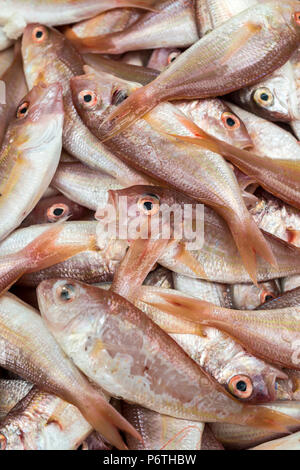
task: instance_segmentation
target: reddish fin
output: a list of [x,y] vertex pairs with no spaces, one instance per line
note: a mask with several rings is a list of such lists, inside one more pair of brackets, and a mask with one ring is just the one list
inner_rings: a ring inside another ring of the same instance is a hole
[[236,424],[246,425],[251,427],[260,428],[282,433],[289,433],[293,427],[300,427],[300,421],[297,419],[280,412],[261,406],[245,406],[244,408],[245,412],[240,417],[236,416]]
[[192,272],[202,279],[207,279],[207,276],[202,266],[199,262],[184,246],[184,244],[180,244],[179,252],[174,256],[176,260],[180,262],[190,269]]
[[76,35],[72,28],[65,28],[64,34],[81,53],[107,53],[111,54],[118,53],[114,43],[114,37],[118,38],[118,33],[113,33],[105,35],[94,36],[86,37],[80,37]]

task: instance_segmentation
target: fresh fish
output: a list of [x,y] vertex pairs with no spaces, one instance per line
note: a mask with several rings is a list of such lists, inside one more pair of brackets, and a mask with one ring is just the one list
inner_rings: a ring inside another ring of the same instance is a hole
[[0,379],[0,423],[3,419],[18,402],[29,392],[33,385],[28,382],[22,380]]
[[8,37],[5,32],[3,28],[4,27],[0,27],[0,51],[3,51],[10,47],[13,43],[13,41],[9,38]]
[[299,287],[300,287],[300,275],[297,274],[286,277],[283,277],[281,280],[281,284],[282,292],[286,292],[296,288]]
[[224,450],[224,449],[223,445],[219,442],[218,442],[210,428],[208,424],[206,424],[203,433],[202,437],[201,450]]
[[124,445],[117,429],[127,430],[138,438],[138,434],[106,401],[102,391],[96,390],[65,355],[49,332],[37,311],[24,303],[11,294],[5,294],[0,297],[0,340],[1,344],[0,353],[0,362],[1,366],[14,372],[36,385],[42,390],[55,395],[79,408],[82,414],[92,426],[116,446],[124,449]]
[[77,408],[54,395],[41,391],[34,387],[10,412],[0,424],[0,450],[75,450],[92,431],[91,425],[85,420],[80,412]]
[[122,402],[122,414],[140,433],[143,439],[142,443],[128,435],[127,439],[127,443],[130,450],[161,450],[165,451],[176,450],[201,450],[201,444],[204,428],[204,424],[182,419],[177,419],[170,416],[160,414],[148,409],[135,405]]
[[256,284],[255,285],[247,284],[233,284],[231,287],[231,293],[233,300],[234,308],[240,310],[250,310],[254,309],[260,305],[262,309],[266,308],[264,306],[265,302],[271,301],[280,295],[280,289],[276,280]]
[[53,0],[43,0],[43,3],[39,0],[2,0],[2,8],[0,16],[0,25],[4,26],[3,30],[9,38],[16,39],[21,35],[27,24],[34,23],[41,23],[49,26],[69,24],[90,18],[107,10],[113,9],[117,7],[133,7],[145,9],[151,9],[152,0],[91,0],[56,0],[57,5],[53,5]]
[[256,310],[260,309],[269,310],[274,310],[272,309],[291,307],[300,305],[300,288],[298,287],[283,293],[275,298],[269,300],[259,307],[256,308]]
[[[132,51],[165,47],[188,47],[198,41],[199,38],[196,26],[194,4],[189,0],[163,0],[155,5],[156,11],[147,13],[130,26],[124,30],[106,35],[96,36],[90,33],[90,37],[78,37],[73,29],[67,30],[66,35],[76,46],[82,52],[88,52],[108,54],[120,54],[128,51]],[[162,31],[168,31],[168,34],[162,34]]]
[[298,422],[279,414],[268,411],[264,408],[241,404],[228,395],[193,361],[184,352],[173,340],[141,311],[117,294],[71,280],[54,279],[41,282],[37,291],[42,315],[48,327],[64,350],[78,367],[89,377],[112,395],[164,414],[195,421],[216,421],[235,422],[274,429],[282,430],[282,424],[298,424]]
[[281,308],[270,310],[236,310],[223,308],[202,300],[179,295],[176,291],[162,292],[154,287],[144,287],[141,300],[172,315],[178,316],[184,320],[217,328],[236,339],[249,352],[273,364],[291,369],[300,370],[300,335],[299,330],[300,306]]
[[22,223],[22,227],[38,224],[48,223],[52,223],[68,219],[69,221],[74,220],[81,220],[88,217],[88,216],[92,216],[92,212],[78,204],[72,200],[68,199],[64,196],[61,195],[48,198],[45,198],[39,202],[35,208],[27,217]]
[[233,104],[228,102],[227,105],[231,108],[232,112],[240,118],[246,127],[252,141],[253,146],[251,150],[254,153],[263,157],[268,157],[275,160],[300,161],[300,145],[290,132],[275,124],[252,113],[250,113]]
[[161,266],[160,266],[156,268],[156,269],[149,273],[144,283],[146,285],[150,285],[167,288],[173,288],[173,281],[172,272],[169,270]]
[[[204,150],[198,153],[195,146],[178,144],[166,134],[172,132],[181,132],[185,134],[189,132],[186,123],[193,125],[182,113],[169,103],[164,103],[154,109],[145,119],[139,120],[127,131],[106,142],[107,146],[117,155],[138,169],[142,169],[154,178],[162,181],[164,185],[168,184],[191,197],[213,207],[228,223],[244,263],[252,279],[256,279],[255,252],[272,264],[276,262],[263,236],[249,215],[244,202],[237,182],[232,170],[219,154]],[[130,93],[131,82],[124,82],[109,75],[91,73],[80,77],[76,77],[71,80],[71,84],[75,106],[87,125],[99,138],[103,137],[101,124],[105,118],[106,114]],[[94,106],[86,105],[83,96],[93,97],[97,101]]]
[[[71,155],[82,161],[92,168],[104,171],[126,184],[143,184],[145,179],[117,158],[98,141],[82,122],[73,105],[69,83],[71,78],[82,73],[82,59],[73,47],[61,33],[53,29],[36,24],[27,26],[22,41],[22,50],[26,80],[30,88],[41,80],[47,83],[58,81],[63,87],[63,100],[65,113],[63,135],[63,148]],[[35,38],[41,33],[41,38]]]
[[264,2],[254,6],[235,16],[202,38],[178,57],[158,78],[143,88],[137,90],[119,107],[108,116],[105,122],[106,140],[127,127],[163,101],[175,99],[189,99],[213,97],[227,94],[243,87],[255,84],[286,63],[298,46],[300,34],[299,3],[295,1],[276,1]]
[[101,55],[89,54],[83,54],[83,59],[86,64],[92,67],[99,72],[104,72],[108,73],[125,80],[132,81],[145,85],[155,79],[159,75],[159,71],[151,68],[138,66],[129,64],[122,62],[110,59]]
[[77,450],[84,450],[82,451],[91,450],[112,450],[112,446],[106,442],[104,440],[100,434],[95,431],[89,435]]
[[[298,103],[298,111],[300,108],[300,47],[298,47],[298,48],[292,56],[290,61],[291,61],[296,82],[296,95]],[[292,129],[298,140],[300,140],[300,120],[296,119],[289,123]]]
[[14,61],[1,77],[1,81],[5,83],[5,101],[4,105],[0,100],[0,148],[2,143],[5,133],[10,122],[15,116],[16,110],[21,100],[28,92],[24,75],[21,52],[19,43],[17,43],[14,49]]
[[14,57],[14,48],[12,47],[10,48],[0,52],[0,77],[2,76],[11,65],[13,63]]
[[147,66],[148,67],[155,69],[159,71],[162,71],[181,54],[181,50],[177,48],[157,48],[159,49],[154,49],[151,55],[148,63]]
[[268,442],[266,442],[248,450],[256,450],[260,451],[264,450],[271,451],[269,450],[286,451],[291,451],[300,450],[300,432],[298,432],[288,436]]
[[[274,401],[277,396],[277,384],[287,380],[287,375],[279,370],[245,351],[240,345],[231,338],[217,329],[204,326],[200,328],[186,321],[181,321],[148,304],[151,300],[151,290],[149,299],[142,288],[142,293],[137,295],[135,305],[143,311],[159,326],[171,335],[174,340],[181,346],[186,353],[231,394],[240,400],[254,404],[258,403]],[[182,289],[185,285],[184,294],[211,301],[215,296],[215,292],[206,286],[202,287],[201,284],[210,284],[205,281],[186,279],[185,283],[179,283]],[[217,301],[222,306],[228,302],[227,298],[222,298]],[[155,293],[169,292],[156,286]],[[198,290],[195,289],[195,284],[198,284]],[[173,291],[179,296],[179,291]],[[192,281],[190,286],[188,280]]]
[[[77,279],[92,283],[108,281],[111,281],[118,265],[125,255],[128,244],[125,240],[117,241],[113,240],[104,248],[100,248],[97,244],[97,221],[75,221],[66,223],[51,228],[52,232],[57,230],[57,236],[55,240],[55,244],[49,244],[49,224],[36,225],[17,230],[3,241],[0,245],[0,254],[1,260],[14,259],[17,266],[21,265],[24,271],[28,270],[28,262],[22,264],[23,256],[20,260],[18,253],[23,252],[29,258],[31,266],[33,261],[27,252],[29,244],[34,244],[34,240],[44,235],[46,239],[45,253],[48,257],[46,259],[50,267],[26,275],[19,281],[26,285],[35,286],[44,279],[51,278],[58,276]],[[53,263],[59,261],[57,254],[66,261],[57,264]],[[37,260],[40,267],[41,265],[42,260]],[[6,270],[11,267],[4,264]],[[7,277],[0,282],[7,281]],[[71,255],[73,251],[74,256]]]
[[102,13],[90,19],[79,22],[72,26],[72,31],[79,37],[85,37],[102,35],[124,30],[141,17],[141,11],[130,8],[115,8],[115,9]]
[[205,100],[187,101],[180,101],[175,103],[176,107],[198,126],[209,134],[219,139],[237,147],[244,149],[251,148],[253,147],[253,143],[243,120],[233,111],[222,101],[218,99],[203,99]]
[[61,151],[63,121],[64,117],[61,86],[57,84],[47,85],[40,84],[32,89],[30,93],[24,97],[17,109],[16,115],[10,123],[5,136],[0,156],[0,172],[1,176],[0,195],[0,215],[2,222],[0,232],[0,239],[4,238],[20,224],[35,206],[52,179],[58,164]]
[[[284,435],[283,433],[277,433],[256,429],[252,427],[236,425],[231,425],[223,423],[211,423],[210,426],[216,439],[224,445],[226,449],[238,450],[247,448],[258,445],[269,440],[278,438]],[[299,419],[300,413],[299,411],[300,407],[300,402],[278,402],[266,406],[267,408],[279,411],[294,417]],[[299,429],[296,425],[294,429],[295,432]]]
[[67,197],[79,204],[96,212],[99,206],[103,207],[107,200],[107,191],[111,189],[120,189],[121,187],[117,180],[107,174],[91,169],[80,163],[60,163],[52,181],[51,185],[56,188]]

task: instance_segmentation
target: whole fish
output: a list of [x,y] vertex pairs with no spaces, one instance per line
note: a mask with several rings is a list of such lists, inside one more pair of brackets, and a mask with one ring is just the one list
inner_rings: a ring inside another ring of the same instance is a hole
[[[231,287],[231,293],[233,300],[233,304],[235,309],[244,310],[250,310],[254,309],[259,306],[264,309],[265,302],[267,303],[271,301],[280,295],[280,289],[278,284],[275,280],[257,284],[256,285],[246,284],[233,284]],[[213,304],[214,302],[210,300]]]
[[291,369],[300,370],[300,334],[299,330],[300,306],[281,308],[270,310],[236,310],[223,308],[202,300],[181,296],[175,291],[161,292],[156,287],[143,287],[141,300],[155,307],[188,321],[217,328],[233,337],[249,352],[273,364]]
[[23,66],[21,52],[19,43],[17,43],[14,49],[14,61],[1,77],[1,81],[5,83],[5,103],[0,102],[0,146],[1,146],[5,133],[10,122],[15,115],[17,107],[22,99],[28,92],[23,70]]
[[[16,281],[16,274],[28,272],[34,263],[36,268],[46,262],[49,267],[26,275],[19,281],[23,284],[36,286],[41,280],[58,276],[77,279],[92,283],[107,281],[111,281],[118,265],[125,255],[128,244],[125,240],[117,241],[113,240],[104,248],[100,248],[97,244],[97,221],[73,221],[49,228],[49,224],[36,225],[17,230],[1,243],[0,256],[3,261],[3,269],[6,274],[1,280],[1,285],[9,280],[7,274],[7,270],[11,277],[11,282]],[[45,242],[42,252],[40,243],[44,235]],[[49,230],[52,230],[53,242],[50,244]],[[37,260],[30,255],[37,252],[38,256]],[[29,245],[33,245],[34,251],[28,251]],[[14,263],[7,264],[12,259]]]
[[[80,75],[83,71],[82,67],[83,63],[81,58],[68,40],[59,31],[35,24],[27,27],[24,33],[22,41],[22,51],[25,75],[29,88],[42,80],[49,84],[56,80],[63,86],[63,101],[65,113],[63,135],[63,148],[71,155],[77,158],[93,168],[105,171],[125,184],[142,184],[146,179],[130,168],[116,157],[107,149],[98,140],[87,128],[81,120],[73,104],[71,94],[69,82],[74,75]],[[41,34],[41,38],[36,39],[37,34]]]
[[[278,438],[284,435],[283,433],[277,433],[256,429],[252,427],[236,425],[232,425],[223,423],[211,423],[210,426],[216,439],[224,445],[226,449],[238,450],[242,449],[246,449],[252,446],[255,446],[267,441]],[[273,409],[297,418],[300,416],[299,412],[300,406],[300,402],[279,402],[266,405],[267,408]],[[299,429],[296,425],[293,431],[297,431]]]
[[92,17],[105,11],[118,7],[133,7],[145,9],[151,9],[152,0],[113,0],[109,1],[105,0],[58,0],[53,5],[53,0],[43,0],[43,3],[39,0],[2,0],[2,8],[0,16],[0,25],[4,26],[3,30],[9,38],[17,39],[22,33],[27,24],[34,23],[40,23],[51,26],[73,23]]
[[105,139],[109,139],[114,135],[127,127],[163,101],[174,99],[188,99],[213,97],[222,95],[256,83],[286,63],[299,44],[300,31],[299,8],[299,3],[294,0],[264,2],[247,9],[224,23],[202,38],[178,57],[158,78],[143,88],[137,90],[117,109],[108,116],[104,126],[106,133]]
[[14,48],[12,47],[10,48],[0,52],[0,77],[2,76],[11,65],[13,63],[14,57]]
[[[124,30],[105,35],[96,36],[92,34],[88,37],[79,37],[73,29],[67,30],[66,35],[76,46],[82,52],[89,52],[107,54],[120,54],[128,51],[132,51],[165,47],[188,47],[198,41],[199,38],[196,26],[194,4],[189,0],[163,0],[155,5],[156,11],[147,13],[130,26]],[[161,34],[167,29],[168,34]]]
[[176,450],[201,450],[201,444],[204,428],[204,424],[182,419],[177,419],[166,415],[162,415],[151,410],[135,405],[122,402],[122,414],[142,435],[143,441],[141,442],[129,436],[126,438],[128,446],[130,450],[161,450],[165,451]]
[[17,109],[16,114],[10,123],[7,130],[0,155],[0,172],[1,176],[0,193],[0,215],[2,222],[0,232],[0,239],[4,238],[22,222],[35,206],[52,179],[58,164],[61,151],[63,120],[64,116],[61,87],[58,83],[46,86],[42,84],[35,87],[23,99]]
[[147,66],[148,67],[161,71],[163,70],[180,55],[181,51],[180,49],[176,48],[157,48],[159,49],[154,49],[151,55],[148,63]]
[[56,188],[67,197],[79,204],[96,212],[99,206],[104,206],[107,200],[107,191],[110,189],[120,189],[121,185],[114,178],[107,174],[92,169],[80,163],[60,163],[52,181],[51,185]]
[[86,64],[92,67],[99,72],[104,72],[108,73],[125,80],[132,81],[145,85],[155,79],[159,75],[159,71],[151,68],[139,66],[128,64],[123,62],[110,59],[101,55],[89,54],[83,54],[83,59]]
[[4,379],[0,379],[0,421],[3,421],[3,419],[18,402],[29,392],[33,385],[28,382],[21,380]]
[[227,102],[227,104],[235,115],[243,122],[252,141],[253,146],[251,150],[257,155],[261,155],[263,157],[268,157],[273,159],[295,161],[300,161],[300,147],[298,142],[291,133],[279,126],[250,112],[246,111],[231,103]]
[[106,402],[103,392],[94,388],[65,355],[49,332],[37,311],[24,303],[11,294],[1,295],[0,304],[0,340],[1,344],[0,353],[0,363],[2,367],[11,370],[39,387],[43,391],[56,395],[62,399],[77,406],[87,421],[105,437],[118,447],[124,449],[124,445],[117,428],[130,432],[139,437],[137,432]]
[[215,421],[236,422],[246,424],[252,422],[257,427],[282,428],[283,423],[298,424],[298,422],[269,411],[266,420],[265,409],[239,403],[227,394],[193,361],[184,352],[172,339],[142,312],[126,300],[115,293],[70,280],[53,279],[42,282],[38,288],[38,298],[43,318],[54,336],[68,355],[85,374],[112,395],[164,414],[195,421]]
[[0,430],[1,450],[75,450],[92,431],[92,426],[85,420],[80,412],[77,408],[54,395],[41,391],[34,387],[9,413],[0,425]]
[[[213,207],[227,221],[247,270],[254,281],[256,277],[256,266],[255,252],[272,264],[276,262],[263,236],[249,215],[244,202],[237,182],[232,170],[220,155],[207,151],[197,152],[195,146],[178,144],[166,134],[172,132],[181,132],[185,134],[189,132],[186,122],[193,124],[170,103],[163,103],[158,106],[144,119],[139,120],[127,131],[106,142],[107,146],[117,155],[138,169],[142,169],[154,178],[167,184],[195,199]],[[74,104],[87,125],[99,138],[103,137],[101,124],[111,109],[118,109],[117,104],[130,94],[130,82],[124,82],[109,75],[98,75],[94,72],[83,76],[72,78],[71,83]],[[95,99],[95,103],[92,107],[84,102],[84,96],[91,96]]]
[[138,19],[141,15],[141,11],[130,8],[115,8],[115,9],[102,13],[90,19],[79,22],[72,26],[72,31],[79,37],[84,37],[102,35],[124,30]]

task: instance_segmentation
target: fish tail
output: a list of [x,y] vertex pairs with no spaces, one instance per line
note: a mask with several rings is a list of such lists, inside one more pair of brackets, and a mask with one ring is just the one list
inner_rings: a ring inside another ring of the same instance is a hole
[[300,420],[293,417],[277,411],[268,408],[263,406],[248,406],[250,405],[244,407],[244,411],[240,415],[236,415],[236,420],[234,424],[240,424],[257,428],[260,428],[276,432],[285,433],[289,433],[293,427],[298,427],[299,429]]
[[265,239],[261,231],[252,218],[249,213],[245,211],[245,215],[242,219],[236,216],[227,218],[228,224],[236,244],[244,265],[250,277],[255,284],[257,284],[257,275],[256,270],[257,264],[256,255],[259,255],[273,266],[277,266],[276,260],[272,251],[268,243]]
[[142,440],[141,436],[127,420],[95,390],[96,391],[90,391],[83,401],[75,404],[80,410],[82,414],[93,427],[97,431],[111,444],[120,450],[127,450],[127,447],[118,431],[123,431],[131,435],[138,440]]
[[125,129],[144,116],[148,112],[150,111],[159,103],[160,99],[155,92],[155,87],[152,87],[156,80],[143,87],[137,89],[124,101],[106,118],[102,125],[106,133],[105,137],[102,142],[104,142]]
[[26,272],[33,272],[36,270],[44,269],[52,265],[62,262],[80,252],[93,246],[93,240],[86,241],[82,243],[68,243],[58,239],[64,227],[64,223],[56,223],[36,238],[24,248],[17,255],[26,261]]
[[155,12],[159,10],[153,6],[152,6],[155,2],[157,0],[116,0],[116,8],[126,7],[131,8],[138,8],[146,10]]
[[87,37],[80,37],[76,35],[72,28],[66,28],[64,34],[81,53],[94,53],[117,54],[123,52],[122,45],[113,40],[121,35],[118,32],[104,35],[93,36]]

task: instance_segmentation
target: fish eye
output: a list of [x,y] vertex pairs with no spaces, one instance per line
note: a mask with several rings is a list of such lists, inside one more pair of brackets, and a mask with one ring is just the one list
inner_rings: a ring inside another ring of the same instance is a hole
[[256,90],[254,94],[254,101],[259,105],[263,107],[268,107],[272,105],[274,101],[274,97],[270,90],[267,88],[260,88]]
[[299,12],[295,12],[294,17],[295,21],[299,26],[300,24],[300,10]]
[[112,98],[111,100],[112,104],[117,106],[118,105],[124,101],[128,96],[127,92],[124,90],[120,90],[116,89],[118,90],[114,90],[112,94]]
[[91,108],[95,106],[97,104],[98,100],[96,93],[91,90],[84,90],[79,93],[79,100],[82,105],[87,108]]
[[5,450],[7,445],[7,440],[4,434],[0,433],[0,450]]
[[23,102],[17,109],[17,113],[16,115],[17,119],[21,119],[27,116],[29,108],[29,102],[25,101],[27,102]]
[[47,209],[47,217],[49,221],[50,222],[54,222],[64,217],[68,214],[70,213],[69,208],[66,204],[60,203],[53,205]]
[[60,300],[61,300],[66,303],[69,302],[73,301],[75,297],[75,287],[71,284],[66,284],[58,288],[58,293]]
[[223,123],[228,130],[235,130],[239,128],[240,126],[240,120],[233,114],[229,112],[224,112],[221,117],[221,119]]
[[35,27],[32,33],[32,37],[34,42],[36,43],[40,43],[44,41],[47,35],[47,29],[42,26],[37,26],[39,27]]
[[269,301],[273,300],[275,297],[271,292],[267,291],[263,291],[260,296],[260,298],[261,304],[262,304]]
[[176,59],[180,54],[180,52],[173,52],[171,53],[170,53],[167,59],[167,63],[169,64],[175,61]]
[[238,398],[245,399],[249,399],[253,392],[253,387],[251,379],[247,376],[243,375],[236,375],[229,380],[228,386],[229,392]]
[[138,206],[141,211],[146,215],[148,216],[150,215],[154,215],[158,213],[160,205],[160,202],[159,197],[153,194],[148,194],[143,196],[138,200]]

